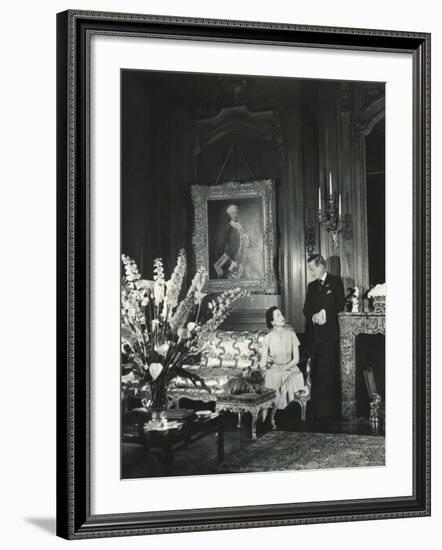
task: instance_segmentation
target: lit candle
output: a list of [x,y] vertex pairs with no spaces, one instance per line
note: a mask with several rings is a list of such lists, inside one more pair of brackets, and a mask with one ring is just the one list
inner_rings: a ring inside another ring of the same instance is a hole
[[340,219],[341,217],[341,193],[339,193],[339,198],[338,213]]
[[321,192],[321,187],[319,184],[319,210],[320,212],[322,207]]
[[330,170],[329,175],[329,184],[330,196],[331,198],[333,194],[332,187],[332,175]]

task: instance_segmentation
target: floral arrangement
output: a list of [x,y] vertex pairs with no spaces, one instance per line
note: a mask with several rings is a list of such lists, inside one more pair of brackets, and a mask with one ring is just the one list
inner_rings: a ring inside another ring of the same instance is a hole
[[207,312],[201,314],[203,300],[208,294],[204,292],[208,278],[207,271],[202,267],[198,269],[184,297],[179,301],[187,265],[185,252],[182,248],[178,255],[177,262],[170,279],[166,281],[161,257],[154,260],[153,280],[142,279],[135,261],[123,253],[122,260],[124,271],[121,288],[121,333],[125,372],[122,378],[122,390],[133,389],[137,395],[145,395],[153,409],[165,406],[167,387],[176,376],[190,379],[195,385],[199,384],[206,389],[204,382],[200,377],[182,366],[193,362],[203,349],[211,335],[227,317],[238,299],[250,293],[240,287],[228,290],[213,298],[208,297]]
[[385,314],[386,292],[386,285],[385,283],[379,284],[374,287],[367,293],[367,297],[372,300],[373,309],[375,313],[380,313]]
[[385,298],[386,294],[386,284],[384,283],[382,284],[378,284],[371,289],[370,290],[367,294],[368,299],[369,298],[373,298],[377,297],[377,298],[381,297]]

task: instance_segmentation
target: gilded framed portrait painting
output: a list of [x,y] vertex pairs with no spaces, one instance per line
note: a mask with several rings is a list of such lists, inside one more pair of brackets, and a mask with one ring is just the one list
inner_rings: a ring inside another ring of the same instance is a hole
[[213,186],[192,186],[192,196],[194,208],[194,230],[193,241],[196,263],[205,266],[209,274],[209,289],[214,290],[233,288],[239,284],[256,293],[275,293],[277,289],[275,267],[277,263],[275,235],[274,182],[269,180],[242,183],[234,182]]

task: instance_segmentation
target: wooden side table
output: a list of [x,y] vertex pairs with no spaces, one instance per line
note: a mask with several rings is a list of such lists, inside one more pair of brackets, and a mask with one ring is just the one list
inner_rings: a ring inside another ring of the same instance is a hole
[[166,474],[171,474],[172,470],[174,454],[178,451],[190,445],[196,441],[210,434],[216,435],[217,457],[218,464],[224,459],[224,431],[223,414],[221,412],[210,415],[210,417],[192,418],[184,420],[181,427],[167,430],[152,430],[144,431],[144,421],[139,424],[139,433],[146,453],[150,454],[153,451],[159,451],[160,459],[164,466]]

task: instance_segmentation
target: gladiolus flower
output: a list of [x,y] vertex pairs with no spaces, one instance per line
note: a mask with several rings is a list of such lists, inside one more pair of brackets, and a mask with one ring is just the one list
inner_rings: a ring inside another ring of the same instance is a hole
[[162,302],[164,298],[165,294],[165,284],[163,280],[156,280],[154,286],[154,296],[156,304],[158,304]]

